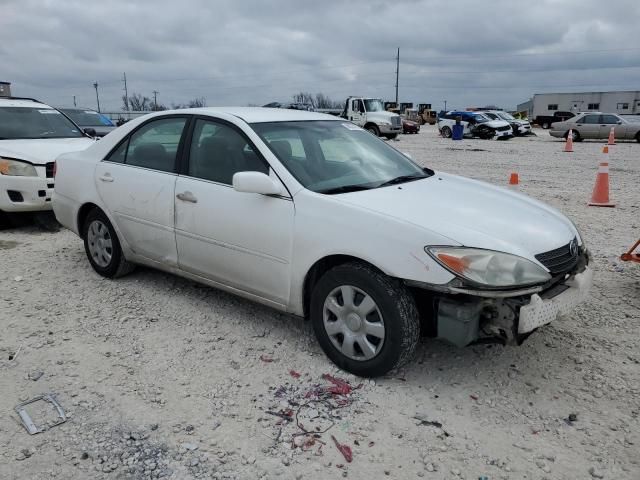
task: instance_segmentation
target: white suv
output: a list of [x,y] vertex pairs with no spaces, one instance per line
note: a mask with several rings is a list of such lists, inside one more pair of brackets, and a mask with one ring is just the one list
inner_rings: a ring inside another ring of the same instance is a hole
[[57,110],[36,100],[11,97],[0,97],[0,212],[28,212],[52,210],[51,202],[54,185],[53,175],[54,159],[61,153],[82,150],[95,143],[78,126]]

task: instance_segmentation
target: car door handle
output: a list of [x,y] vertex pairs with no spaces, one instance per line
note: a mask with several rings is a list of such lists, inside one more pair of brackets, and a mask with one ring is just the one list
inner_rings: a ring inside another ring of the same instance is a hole
[[114,178],[108,173],[102,176],[99,176],[99,180],[103,181],[101,182],[106,182],[110,183],[114,181]]
[[190,191],[186,191],[186,192],[179,193],[175,196],[180,200],[192,203],[197,203],[197,198]]

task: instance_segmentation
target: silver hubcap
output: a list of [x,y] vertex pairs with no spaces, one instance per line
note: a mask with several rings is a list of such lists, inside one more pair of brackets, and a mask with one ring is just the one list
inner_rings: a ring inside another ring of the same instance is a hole
[[363,361],[372,359],[379,353],[383,345],[385,336],[385,329],[382,315],[374,300],[365,292],[353,286],[344,285],[336,288],[328,295],[324,302],[323,317],[325,330],[333,344],[341,353],[351,359]]
[[99,220],[93,220],[89,226],[87,237],[89,252],[95,263],[101,267],[105,268],[110,264],[113,253],[112,241],[109,230],[105,224]]

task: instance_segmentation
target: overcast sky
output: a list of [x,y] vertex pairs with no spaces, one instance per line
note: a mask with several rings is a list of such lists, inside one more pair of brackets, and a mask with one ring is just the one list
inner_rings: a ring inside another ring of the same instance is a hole
[[12,82],[13,95],[33,96],[56,106],[72,106],[74,94],[79,106],[96,108],[94,81],[98,82],[102,110],[120,110],[123,91],[122,74],[126,72],[129,90],[152,97],[152,90],[159,90],[158,101],[167,105],[185,102],[194,97],[205,97],[208,105],[246,105],[288,100],[297,91],[322,92],[339,101],[350,95],[366,95],[391,100],[395,98],[395,48],[400,47],[400,101],[433,104],[434,108],[460,108],[492,104],[511,109],[534,93],[610,90],[640,90],[640,1],[636,0],[473,0],[439,1],[399,0],[262,0],[0,0],[0,80]]

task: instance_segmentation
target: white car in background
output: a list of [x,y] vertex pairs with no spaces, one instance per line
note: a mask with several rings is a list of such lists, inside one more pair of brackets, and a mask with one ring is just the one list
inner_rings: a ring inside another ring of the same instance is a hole
[[62,153],[84,149],[95,143],[76,125],[54,108],[35,100],[10,97],[0,97],[0,212],[31,212],[52,210],[51,200],[54,187],[53,169],[55,158]]
[[464,129],[462,134],[466,137],[475,137],[483,139],[498,139],[503,140],[513,138],[513,130],[508,122],[500,119],[495,120],[487,116],[480,112],[470,111],[451,111],[437,118],[437,126],[442,136],[446,138],[451,138],[453,133],[453,127],[459,119]]
[[508,344],[518,344],[535,329],[570,311],[587,294],[592,278],[588,253],[577,229],[568,218],[547,205],[513,191],[421,167],[383,141],[350,122],[329,115],[293,110],[237,107],[189,109],[150,114],[127,123],[86,150],[58,157],[54,209],[57,219],[82,238],[90,265],[103,277],[118,277],[140,264],[171,272],[310,319],[322,349],[339,367],[361,376],[378,376],[412,359],[422,330],[461,346],[486,338]]
[[529,121],[521,119],[517,119],[507,112],[499,110],[488,110],[486,111],[482,111],[480,112],[492,119],[497,120],[503,120],[507,122],[511,125],[514,135],[526,135],[531,133],[531,125]]

